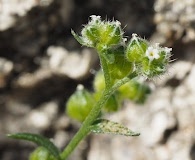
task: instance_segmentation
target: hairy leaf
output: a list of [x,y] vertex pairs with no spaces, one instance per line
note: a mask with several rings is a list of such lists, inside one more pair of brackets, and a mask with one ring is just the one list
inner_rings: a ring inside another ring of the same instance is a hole
[[61,160],[60,156],[59,155],[59,151],[57,147],[48,139],[47,138],[40,135],[28,133],[18,133],[14,134],[8,134],[7,136],[14,139],[18,139],[30,141],[35,143],[40,146],[42,146],[48,150],[50,154],[54,156],[56,158],[58,159],[56,160]]
[[91,132],[98,133],[104,133],[115,134],[129,136],[139,136],[140,134],[141,133],[137,133],[132,131],[126,127],[116,122],[114,122],[104,119],[100,119],[98,120],[91,126],[90,127]]

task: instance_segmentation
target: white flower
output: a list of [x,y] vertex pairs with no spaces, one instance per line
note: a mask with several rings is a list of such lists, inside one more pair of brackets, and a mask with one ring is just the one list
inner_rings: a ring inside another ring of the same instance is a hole
[[149,46],[147,50],[146,51],[146,55],[149,59],[150,61],[154,61],[152,60],[160,58],[159,51],[158,49],[150,46],[150,48]]

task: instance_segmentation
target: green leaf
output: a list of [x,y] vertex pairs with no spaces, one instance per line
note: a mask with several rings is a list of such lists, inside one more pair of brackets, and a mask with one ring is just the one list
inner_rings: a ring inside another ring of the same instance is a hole
[[56,160],[61,160],[58,148],[48,139],[47,138],[40,135],[28,133],[17,133],[15,134],[8,134],[7,136],[14,139],[18,139],[30,141],[35,143],[40,146],[42,146],[48,150],[50,154],[54,156],[56,158],[58,159]]
[[96,133],[104,133],[115,134],[119,135],[132,136],[139,136],[140,134],[141,133],[137,133],[132,131],[126,127],[116,122],[114,122],[104,119],[99,119],[91,126],[90,127],[90,131]]
[[71,33],[78,42],[82,45],[86,45],[86,43],[84,42],[82,37],[78,35],[71,29]]

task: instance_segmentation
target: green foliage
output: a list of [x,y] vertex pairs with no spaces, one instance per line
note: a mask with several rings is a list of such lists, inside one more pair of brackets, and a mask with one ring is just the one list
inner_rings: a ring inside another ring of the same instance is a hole
[[49,153],[50,154],[54,156],[57,160],[61,160],[60,156],[59,155],[59,151],[57,147],[48,139],[47,138],[40,135],[29,133],[17,133],[15,134],[9,134],[8,137],[16,139],[25,140],[33,142],[40,146],[43,146]]

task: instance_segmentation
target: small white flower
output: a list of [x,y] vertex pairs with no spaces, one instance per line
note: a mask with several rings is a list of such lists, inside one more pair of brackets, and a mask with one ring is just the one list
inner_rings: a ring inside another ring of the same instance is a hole
[[150,61],[154,61],[152,60],[160,58],[159,51],[158,49],[150,46],[150,48],[149,46],[147,50],[146,51],[146,55],[149,59]]

